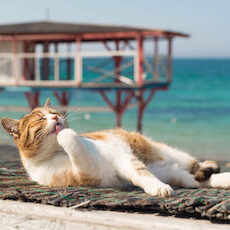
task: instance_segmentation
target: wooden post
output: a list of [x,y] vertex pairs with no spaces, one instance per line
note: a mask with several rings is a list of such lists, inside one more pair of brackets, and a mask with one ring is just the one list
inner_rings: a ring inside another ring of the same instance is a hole
[[77,83],[77,85],[80,85],[82,82],[82,64],[81,47],[81,39],[82,38],[78,37],[76,39],[76,48],[75,65],[75,69],[74,67],[75,75],[75,79]]
[[[71,80],[71,57],[67,57],[67,79],[65,80]],[[67,53],[70,53],[71,51],[71,43],[67,43]]]
[[37,107],[39,106],[39,104],[40,92],[36,91],[38,92],[26,92],[24,93],[29,105],[31,109],[32,110]]
[[[122,119],[122,113],[121,109],[122,109],[121,103],[122,91],[118,90],[117,92],[116,90],[116,108],[115,112],[116,116],[116,127],[119,128],[121,127]],[[118,83],[120,82],[119,77],[120,79],[120,70],[119,70],[121,62],[121,58],[118,56],[114,56],[114,61],[115,73],[115,82]],[[115,47],[116,51],[119,51],[120,47],[119,48],[120,42],[120,40],[116,40],[115,43]]]
[[19,79],[20,81],[19,77],[18,62],[18,58],[17,54],[18,50],[16,49],[18,49],[17,42],[18,41],[14,40],[12,42],[13,58],[13,73],[15,80],[15,84],[18,85],[19,85]]
[[[113,104],[109,98],[107,96],[104,90],[100,90],[99,92],[103,98],[104,100],[114,112],[116,116],[116,127],[119,128],[122,126],[122,117],[125,111],[128,107],[131,101],[134,96],[134,92],[131,90],[132,91],[118,90],[117,95],[116,101],[114,106]],[[126,92],[126,97],[125,95],[123,102],[122,99],[122,93],[125,92]]]
[[143,84],[143,79],[142,77],[144,69],[143,66],[143,38],[142,36],[138,36],[137,38],[137,42],[138,56],[138,61],[137,59],[138,65],[138,84],[141,85]]
[[156,91],[156,89],[152,89],[149,94],[146,100],[144,98],[144,90],[140,89],[142,90],[137,91],[139,92],[138,101],[138,115],[137,113],[138,118],[136,119],[138,119],[137,124],[137,131],[141,133],[142,131],[142,124],[144,111],[147,106],[150,102]]
[[154,80],[155,82],[159,82],[159,63],[158,48],[158,42],[159,38],[158,37],[154,37]]
[[58,45],[57,41],[54,45],[55,51],[54,67],[54,79],[55,81],[59,81],[59,64],[58,49]]
[[[33,58],[29,58],[28,61],[28,76],[29,80],[35,80],[35,59]],[[30,53],[35,53],[35,44],[34,42],[30,42],[29,44],[28,51]]]
[[[49,58],[47,57],[43,57],[42,64],[43,62],[42,75],[42,80],[49,80]],[[49,51],[49,44],[48,42],[44,42],[43,45],[43,53],[46,53],[46,55]]]
[[[120,69],[119,71],[121,62],[121,57],[119,56],[114,56],[114,60],[115,74],[114,72],[115,76],[115,82],[118,83],[120,82],[119,77],[120,79]],[[120,40],[116,40],[115,43],[115,47],[116,51],[119,51],[120,47],[119,48],[120,42]]]
[[167,80],[170,84],[172,80],[172,37],[168,37],[168,50],[167,65]]

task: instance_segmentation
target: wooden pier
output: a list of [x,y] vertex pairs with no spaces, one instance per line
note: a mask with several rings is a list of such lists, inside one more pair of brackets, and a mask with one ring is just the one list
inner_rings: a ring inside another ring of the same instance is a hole
[[[137,130],[141,132],[143,115],[145,109],[155,94],[157,90],[167,90],[172,80],[172,42],[175,37],[188,37],[187,34],[169,31],[123,26],[114,26],[83,24],[62,23],[47,21],[40,22],[0,25],[0,90],[13,92],[18,91],[23,92],[31,109],[38,106],[40,95],[44,89],[52,91],[57,100],[61,106],[68,106],[71,92],[75,90],[88,90],[99,93],[110,108],[116,115],[116,123],[117,127],[121,127],[122,123],[122,116],[129,106],[131,102],[135,100],[138,108],[137,121]],[[101,47],[96,51],[92,50],[88,50],[93,44],[96,48]],[[165,54],[161,55],[161,42],[164,46]]]

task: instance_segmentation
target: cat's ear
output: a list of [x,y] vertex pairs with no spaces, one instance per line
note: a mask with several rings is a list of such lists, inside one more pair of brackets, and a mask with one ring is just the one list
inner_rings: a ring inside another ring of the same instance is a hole
[[19,136],[19,120],[7,118],[2,118],[1,121],[3,128],[11,135],[16,138],[17,137]]
[[50,99],[48,98],[44,106],[44,108],[49,108],[51,105]]

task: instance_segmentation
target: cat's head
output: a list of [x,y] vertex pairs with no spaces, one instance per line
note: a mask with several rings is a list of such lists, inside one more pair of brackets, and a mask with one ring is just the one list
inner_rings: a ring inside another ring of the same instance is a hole
[[48,98],[45,105],[45,106],[41,108],[36,108],[30,113],[24,116],[19,120],[8,118],[2,118],[1,122],[3,127],[13,138],[20,152],[24,154],[26,158],[27,157],[32,157],[40,151],[38,150],[42,147],[48,148],[57,143],[57,134],[59,131],[67,126],[64,117],[54,109],[50,108],[50,102]]

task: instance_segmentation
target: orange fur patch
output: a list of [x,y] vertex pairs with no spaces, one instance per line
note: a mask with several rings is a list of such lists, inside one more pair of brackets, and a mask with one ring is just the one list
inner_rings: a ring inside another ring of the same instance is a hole
[[103,140],[103,141],[107,139],[107,134],[99,131],[97,132],[93,132],[81,134],[80,136],[88,138],[95,140]]
[[54,174],[52,177],[52,179],[50,185],[52,187],[63,187],[74,186],[78,186],[79,184],[77,180],[76,181],[76,177],[71,170],[67,170],[63,172],[58,174]]
[[98,179],[93,178],[88,175],[82,174],[76,174],[75,176],[71,170],[66,170],[63,172],[58,174],[54,174],[52,177],[52,179],[50,185],[52,187],[57,187],[80,186],[97,186],[100,184],[100,180]]
[[46,125],[46,121],[44,120],[40,120],[41,117],[42,119],[42,114],[37,108],[36,111],[29,114],[25,116],[20,120],[19,125],[20,136],[19,138],[15,138],[14,140],[18,148],[19,148],[20,154],[27,158],[29,158],[34,157],[37,153],[39,149],[40,144],[42,140],[42,135],[36,135],[44,130]]
[[57,113],[54,109],[50,108],[36,108],[30,113],[26,115],[19,120],[19,131],[20,135],[18,137],[14,138],[14,142],[15,142],[18,148],[20,153],[23,157],[30,158],[34,157],[38,154],[40,149],[40,145],[47,131],[46,129],[47,123],[46,119],[44,117],[44,113],[58,114],[58,116],[62,117],[61,114]]
[[157,149],[155,149],[151,141],[149,140],[139,133],[135,132],[128,132],[124,130],[120,129],[115,129],[117,130],[109,130],[109,132],[119,136],[129,144],[133,152],[142,162],[147,163],[152,163],[155,161],[163,160],[163,158],[157,153]]
[[105,140],[109,139],[108,134],[113,134],[118,136],[128,143],[134,154],[134,155],[138,157],[138,159],[145,163],[152,163],[155,161],[163,160],[162,156],[160,156],[157,152],[157,148],[154,148],[152,142],[145,137],[139,133],[135,132],[129,132],[122,129],[113,129],[111,130],[107,130],[81,134],[82,137],[90,138],[96,140]]
[[143,176],[152,176],[152,174],[151,174],[143,163],[137,159],[136,160],[135,158],[131,160],[132,164],[133,164],[134,168],[136,171],[138,175]]
[[76,175],[78,176],[79,185],[84,186],[98,186],[100,183],[101,182],[100,179],[97,179],[85,174],[80,174]]

